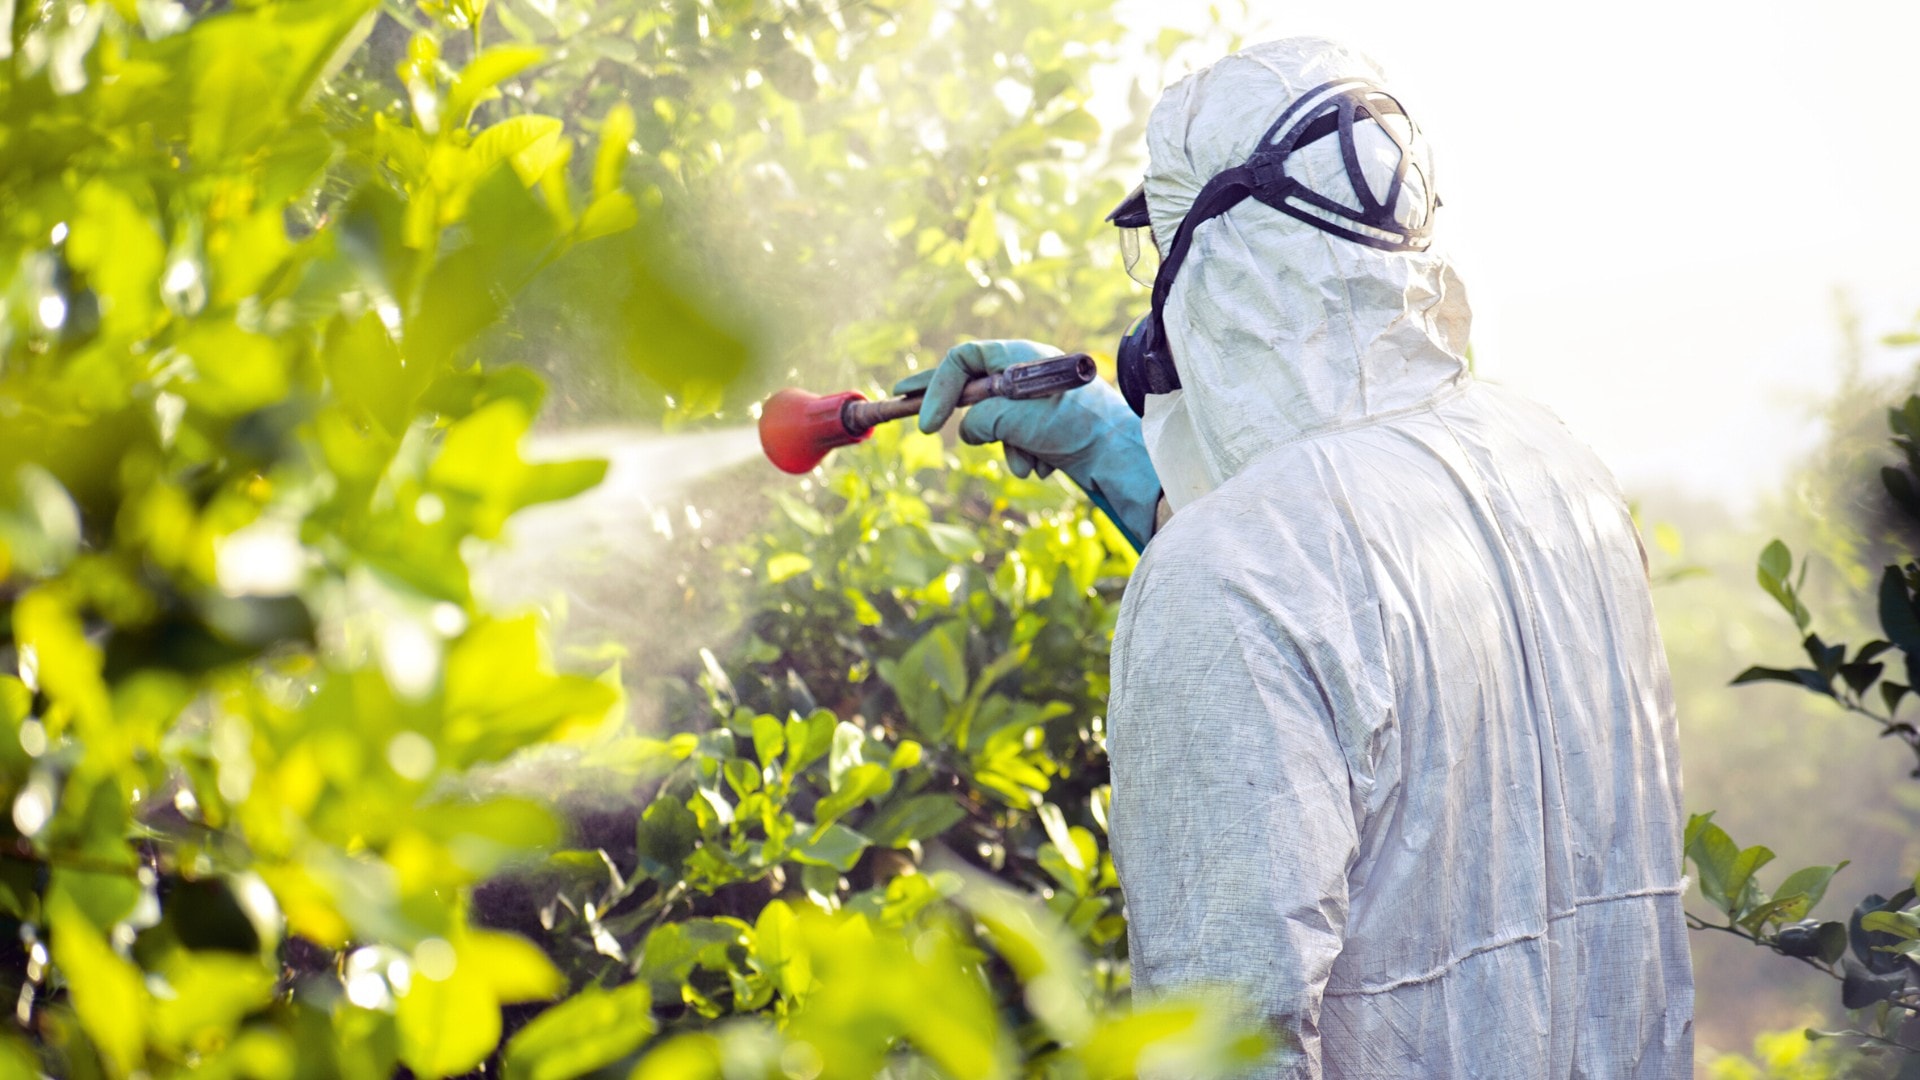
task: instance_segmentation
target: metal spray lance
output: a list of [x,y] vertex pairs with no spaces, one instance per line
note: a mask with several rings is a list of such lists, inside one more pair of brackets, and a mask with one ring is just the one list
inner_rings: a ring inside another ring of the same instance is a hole
[[[763,452],[776,467],[794,475],[813,469],[832,449],[866,440],[876,425],[918,414],[924,391],[870,402],[855,390],[818,396],[794,387],[775,392],[763,405],[758,427]],[[1088,384],[1098,375],[1095,363],[1087,354],[1078,353],[1013,365],[998,373],[976,377],[965,384],[958,403],[965,407],[995,397],[1019,400],[1056,395]]]

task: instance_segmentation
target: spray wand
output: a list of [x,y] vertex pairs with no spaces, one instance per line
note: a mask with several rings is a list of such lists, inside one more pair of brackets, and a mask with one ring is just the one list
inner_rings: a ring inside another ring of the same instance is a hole
[[[818,396],[794,387],[777,392],[764,403],[758,426],[763,451],[775,466],[793,475],[811,471],[832,449],[864,441],[876,425],[918,414],[925,391],[871,402],[854,390]],[[958,405],[969,406],[994,397],[1018,400],[1050,396],[1083,386],[1097,377],[1097,366],[1087,354],[1072,354],[1010,366],[1000,372],[976,377],[965,384]]]

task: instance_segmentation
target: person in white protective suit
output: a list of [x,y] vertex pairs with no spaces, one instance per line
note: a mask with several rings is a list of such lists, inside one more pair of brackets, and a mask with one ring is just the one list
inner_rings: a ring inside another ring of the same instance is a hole
[[[1153,311],[1122,348],[1121,381],[1144,423],[1102,382],[1055,400],[976,405],[961,428],[969,441],[1004,440],[1014,469],[1066,469],[1146,550],[1125,594],[1114,641],[1108,743],[1112,769],[1111,843],[1129,913],[1133,986],[1144,995],[1230,989],[1259,1012],[1285,1046],[1259,1075],[1297,1077],[1644,1078],[1692,1074],[1692,984],[1682,907],[1681,804],[1673,703],[1636,528],[1611,474],[1548,410],[1472,377],[1465,359],[1470,314],[1462,284],[1434,240],[1434,170],[1421,135],[1369,59],[1329,41],[1301,38],[1252,46],[1174,84],[1152,112],[1144,193],[1115,218],[1147,216],[1162,257]],[[966,375],[1051,350],[1027,342],[960,345],[933,374],[921,426],[943,423]]]

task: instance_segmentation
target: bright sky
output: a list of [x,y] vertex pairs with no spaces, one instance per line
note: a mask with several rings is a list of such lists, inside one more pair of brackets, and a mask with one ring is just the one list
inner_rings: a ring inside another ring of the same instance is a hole
[[[1385,0],[1253,0],[1247,40],[1314,32],[1348,41],[1377,58],[1433,145],[1444,207],[1439,232],[1470,287],[1478,371],[1549,404],[1610,463],[1629,492],[1678,487],[1743,507],[1780,486],[1779,477],[1818,433],[1809,416],[1836,375],[1841,347],[1835,290],[1844,290],[1870,340],[1909,326],[1920,305],[1920,72],[1911,50],[1920,37],[1920,3],[1865,0],[1621,0],[1584,4]],[[1198,26],[1207,20],[1204,0],[1122,0],[1121,10],[1147,46],[1162,25]],[[1920,356],[1870,345],[1868,370],[1895,373]]]

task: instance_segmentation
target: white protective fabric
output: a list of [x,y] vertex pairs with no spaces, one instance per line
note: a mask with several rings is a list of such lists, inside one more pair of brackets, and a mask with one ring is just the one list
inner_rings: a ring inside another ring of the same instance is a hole
[[[1461,284],[1443,255],[1383,252],[1337,238],[1250,200],[1200,228],[1166,306],[1166,324],[1185,393],[1149,403],[1148,444],[1180,510],[1153,539],[1126,592],[1114,643],[1109,748],[1113,772],[1112,847],[1130,913],[1134,986],[1145,995],[1235,984],[1298,1047],[1260,1075],[1299,1077],[1631,1078],[1691,1075],[1692,985],[1682,909],[1681,808],[1673,701],[1634,524],[1609,472],[1549,411],[1467,375],[1468,308]],[[1147,195],[1163,244],[1209,176],[1238,164],[1294,95],[1340,76],[1381,77],[1372,62],[1329,41],[1296,38],[1250,48],[1174,85],[1151,114]],[[1352,203],[1333,137],[1303,163],[1316,190]]]

